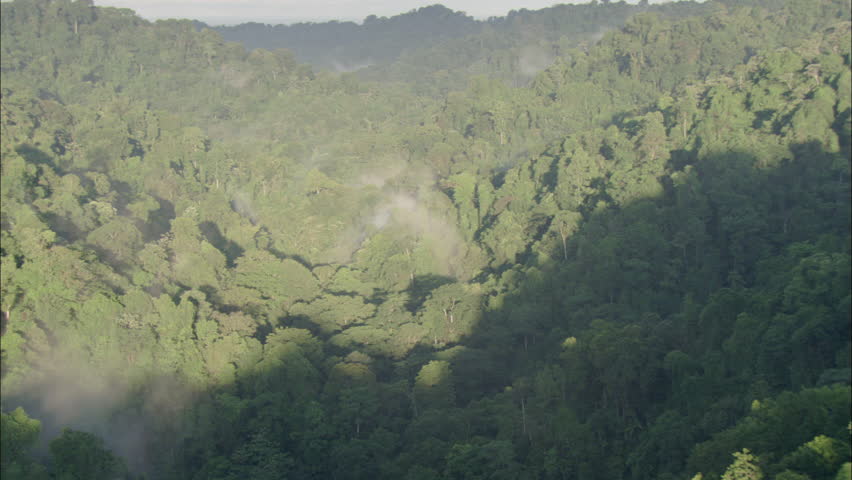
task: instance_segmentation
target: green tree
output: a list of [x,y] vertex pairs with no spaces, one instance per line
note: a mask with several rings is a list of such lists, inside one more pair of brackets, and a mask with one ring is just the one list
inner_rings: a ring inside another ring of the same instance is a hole
[[740,452],[733,453],[735,460],[726,470],[722,477],[722,480],[760,480],[764,477],[760,468],[757,464],[757,458],[750,453],[748,449],[744,449]]
[[375,313],[375,306],[365,302],[363,298],[358,296],[324,295],[308,303],[300,302],[293,305],[288,312],[290,316],[303,316],[316,325],[325,333],[335,332],[363,322]]
[[10,413],[0,413],[0,447],[2,451],[0,457],[0,472],[4,478],[17,479],[44,479],[48,478],[46,469],[32,460],[29,455],[29,451],[35,444],[40,433],[40,421],[30,418],[22,408],[18,407]]
[[318,283],[309,270],[295,260],[285,259],[281,260],[269,253],[264,251],[254,250],[237,259],[233,280],[236,285],[257,290],[263,296],[279,304],[289,304],[298,300],[309,301],[316,297],[320,291]]
[[469,479],[484,480],[517,479],[528,478],[524,473],[523,468],[515,459],[514,448],[510,442],[503,440],[495,440],[478,444],[454,444],[447,457],[445,475],[452,479]]
[[413,391],[413,398],[418,412],[430,409],[438,409],[447,408],[454,405],[455,401],[455,395],[452,376],[449,362],[438,360],[434,360],[421,367],[415,379]]
[[60,436],[50,442],[50,452],[53,459],[56,478],[63,480],[110,480],[126,475],[126,468],[123,461],[104,447],[102,439],[90,433],[72,430],[65,428]]

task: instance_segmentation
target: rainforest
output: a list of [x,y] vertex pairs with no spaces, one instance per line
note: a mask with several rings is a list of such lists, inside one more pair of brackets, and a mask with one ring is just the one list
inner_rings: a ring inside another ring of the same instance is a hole
[[209,25],[192,19],[146,20],[129,9],[95,6],[91,0],[18,0],[0,3],[0,292],[2,367],[2,480],[198,480],[287,479],[516,480],[849,480],[852,476],[852,257],[852,7],[849,0],[715,0],[662,3],[595,1],[478,19],[436,4],[386,18],[364,11],[363,22]]

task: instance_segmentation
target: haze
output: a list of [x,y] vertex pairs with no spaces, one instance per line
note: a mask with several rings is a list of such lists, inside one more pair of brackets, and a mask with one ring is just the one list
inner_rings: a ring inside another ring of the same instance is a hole
[[[506,15],[511,10],[544,8],[560,3],[589,3],[585,2],[554,2],[550,0],[449,0],[442,2],[425,0],[202,0],[97,0],[96,5],[134,9],[140,16],[148,19],[179,18],[197,19],[212,24],[237,24],[252,21],[271,24],[334,20],[349,21],[361,21],[366,15],[392,16],[425,6],[440,3],[451,9],[464,12],[477,18]],[[649,3],[663,3],[657,0]],[[634,0],[626,3],[638,3]]]

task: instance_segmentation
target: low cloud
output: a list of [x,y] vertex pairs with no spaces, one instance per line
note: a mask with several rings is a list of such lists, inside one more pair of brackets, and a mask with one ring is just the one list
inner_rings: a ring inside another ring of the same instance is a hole
[[124,459],[133,473],[148,473],[150,466],[148,447],[156,442],[162,443],[162,429],[174,424],[174,420],[181,411],[190,404],[193,396],[190,389],[172,376],[146,380],[144,386],[134,386],[117,372],[107,372],[91,365],[78,356],[53,352],[40,359],[27,379],[11,391],[3,390],[3,410],[11,410],[21,405],[30,417],[41,421],[40,443],[35,454],[46,458],[49,443],[66,428],[96,434],[104,440],[106,448]]
[[527,46],[522,48],[519,54],[518,63],[519,69],[524,76],[533,77],[550,66],[555,59],[555,55],[547,48],[536,46]]
[[380,199],[365,217],[351,225],[338,244],[334,260],[339,263],[347,263],[351,261],[354,254],[371,235],[388,228],[402,229],[418,239],[425,246],[430,249],[432,255],[442,271],[436,273],[456,276],[459,272],[457,259],[465,250],[465,244],[453,222],[445,217],[436,207],[443,195],[435,190],[435,176],[427,172],[413,172],[400,166],[362,175],[353,186],[360,188],[373,188],[381,191]]

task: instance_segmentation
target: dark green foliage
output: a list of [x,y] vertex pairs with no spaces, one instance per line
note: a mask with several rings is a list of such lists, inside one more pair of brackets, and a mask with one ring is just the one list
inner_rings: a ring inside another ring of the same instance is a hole
[[53,468],[57,479],[68,480],[81,480],[85,479],[106,480],[121,477],[126,468],[121,460],[117,458],[108,450],[104,448],[102,440],[93,434],[65,429],[60,436],[50,442],[50,450],[54,464]]
[[[366,22],[222,28],[226,34],[265,35],[264,42],[320,40],[294,47],[295,54],[326,65],[340,55],[379,62],[356,75],[313,71],[285,50],[247,50],[190,21],[145,22],[129,11],[60,0],[2,2],[0,129],[0,293],[3,399],[3,478],[121,478],[133,473],[159,479],[315,478],[758,479],[848,479],[852,295],[850,153],[850,7],[846,1],[816,0],[565,5],[480,21],[438,6]],[[34,450],[40,430],[49,435],[51,460]]]

